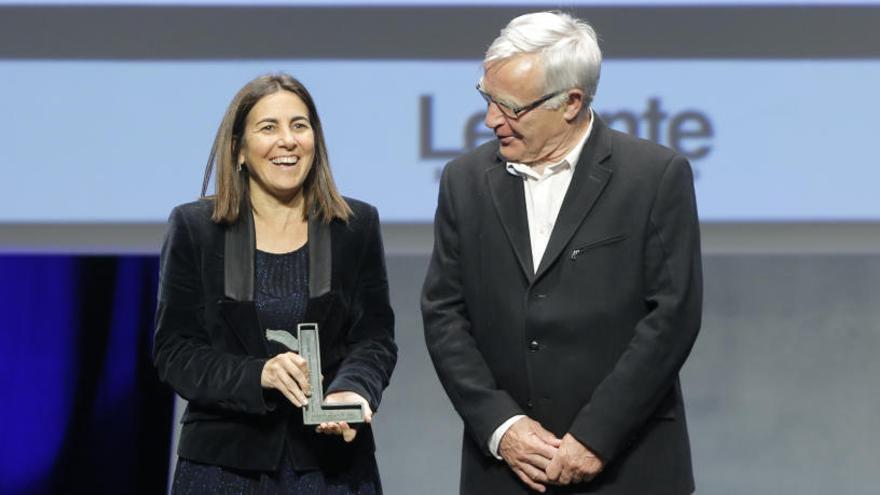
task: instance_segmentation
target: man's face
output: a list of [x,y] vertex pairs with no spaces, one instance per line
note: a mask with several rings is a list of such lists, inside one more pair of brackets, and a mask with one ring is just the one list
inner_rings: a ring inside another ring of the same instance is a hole
[[[501,155],[508,161],[529,164],[545,162],[557,152],[563,143],[566,124],[564,117],[564,106],[557,109],[547,109],[542,105],[526,112],[515,118],[507,116],[499,109],[497,103],[489,103],[485,119],[485,125],[493,130],[499,142]],[[538,55],[524,54],[488,64],[485,68],[484,76],[481,83],[481,89],[495,101],[510,107],[519,107],[527,105],[545,96],[543,90],[544,77],[542,64]]]

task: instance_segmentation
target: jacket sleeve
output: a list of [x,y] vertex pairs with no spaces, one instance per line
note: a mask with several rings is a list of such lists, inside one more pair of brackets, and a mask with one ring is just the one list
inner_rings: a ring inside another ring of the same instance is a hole
[[645,302],[649,312],[635,325],[633,337],[607,377],[598,385],[589,401],[576,416],[569,432],[607,462],[621,452],[674,386],[680,370],[693,345],[701,324],[702,298],[702,284],[699,230],[691,169],[685,158],[676,155],[667,163],[658,186],[648,222],[649,230],[644,248]]
[[347,337],[348,353],[342,361],[335,377],[326,392],[353,391],[365,398],[374,412],[378,409],[384,389],[388,386],[397,358],[397,347],[394,340],[394,315],[390,305],[389,290],[378,213],[372,206],[369,212],[369,221],[365,233],[364,245],[358,264],[358,271],[352,305],[352,324]]
[[462,418],[468,432],[484,453],[489,456],[489,439],[498,426],[511,417],[524,413],[508,392],[500,389],[472,334],[472,325],[465,298],[462,277],[460,233],[450,176],[451,166],[447,166],[441,179],[438,204],[435,216],[434,247],[423,289],[421,303],[426,344],[439,378],[454,407]]
[[192,403],[215,409],[263,415],[268,410],[260,382],[261,372],[266,360],[252,356],[232,354],[213,347],[204,318],[206,298],[203,288],[199,250],[184,212],[178,206],[171,213],[160,257],[160,273],[153,355],[160,379],[168,383],[182,397]]

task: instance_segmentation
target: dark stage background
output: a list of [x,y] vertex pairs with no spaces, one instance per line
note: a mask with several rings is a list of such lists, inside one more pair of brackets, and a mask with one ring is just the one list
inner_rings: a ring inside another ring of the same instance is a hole
[[162,493],[165,487],[172,423],[173,393],[158,382],[150,357],[158,268],[156,256],[105,256],[21,255],[0,257],[0,312],[2,319],[0,345],[0,494],[82,493]]

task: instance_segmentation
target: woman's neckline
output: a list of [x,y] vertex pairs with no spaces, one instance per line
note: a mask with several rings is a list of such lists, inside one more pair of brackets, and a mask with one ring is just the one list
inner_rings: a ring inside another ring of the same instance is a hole
[[291,251],[284,252],[280,253],[265,251],[260,249],[256,249],[256,252],[259,253],[272,256],[282,256],[296,254],[306,249],[308,245],[308,241],[301,246]]

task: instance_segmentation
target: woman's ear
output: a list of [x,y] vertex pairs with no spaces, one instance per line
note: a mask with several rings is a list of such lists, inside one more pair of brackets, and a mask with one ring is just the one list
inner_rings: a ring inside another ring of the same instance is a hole
[[241,171],[245,165],[244,151],[243,147],[237,138],[233,136],[231,143],[231,151],[234,156],[238,166],[238,170]]

